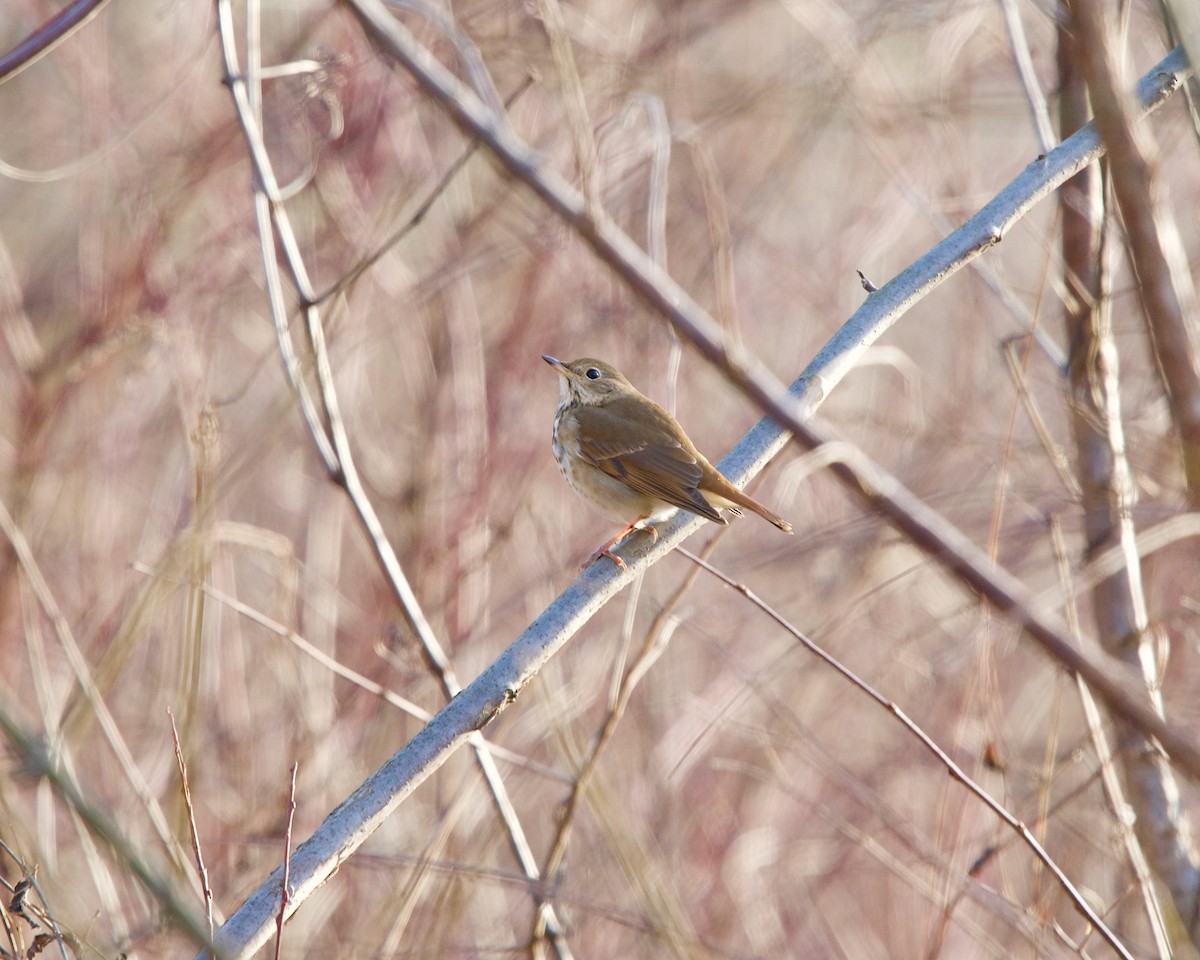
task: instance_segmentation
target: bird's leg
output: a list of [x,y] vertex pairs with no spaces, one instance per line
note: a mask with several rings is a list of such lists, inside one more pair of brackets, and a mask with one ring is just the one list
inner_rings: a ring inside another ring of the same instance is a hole
[[647,518],[643,518],[627,525],[595,552],[583,566],[586,567],[601,557],[606,557],[611,560],[622,570],[626,569],[626,564],[621,557],[612,552],[613,548],[630,534],[639,530],[648,530],[652,536],[652,542],[657,542],[658,534],[656,528],[647,522]]

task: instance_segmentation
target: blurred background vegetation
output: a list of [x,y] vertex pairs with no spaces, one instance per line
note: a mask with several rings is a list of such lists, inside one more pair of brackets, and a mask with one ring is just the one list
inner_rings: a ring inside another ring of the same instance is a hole
[[[247,151],[222,74],[213,3],[121,0],[0,90],[0,494],[45,581],[44,590],[6,542],[0,549],[0,698],[178,889],[193,895],[191,847],[167,711],[176,717],[216,908],[230,914],[281,860],[290,764],[299,762],[295,836],[299,840],[423,725],[230,605],[231,598],[291,629],[328,656],[432,712],[443,703],[342,489],[326,475],[282,370],[264,286]],[[671,607],[670,645],[636,691],[582,803],[561,871],[547,878],[577,957],[1006,957],[1105,953],[1034,858],[900,729],[732,591],[702,577]],[[590,0],[560,7],[597,147],[596,182],[604,207],[642,243],[663,203],[669,272],[784,381],[793,379],[864,297],[855,269],[881,284],[940,240],[1042,152],[1001,5],[993,0],[692,0]],[[558,383],[539,355],[604,357],[675,412],[698,445],[715,460],[753,424],[757,412],[691,351],[670,377],[671,337],[544,207],[478,151],[438,195],[427,216],[329,304],[326,321],[335,382],[366,490],[460,678],[474,678],[565,585],[611,529],[568,491],[548,451]],[[1071,680],[915,549],[788,449],[753,490],[797,528],[789,539],[751,518],[720,532],[712,559],[897,703],[1033,831],[1136,953],[1154,948]],[[1044,201],[995,248],[909,312],[830,398],[822,413],[1035,590],[1062,582],[1053,533],[1062,532],[1068,572],[1085,561],[1079,496],[1051,454],[1071,450],[1057,203]],[[389,68],[338,4],[268,4],[261,32],[265,65],[311,57],[322,69],[266,82],[264,135],[317,290],[338,282],[408,219],[469,143],[406,75]],[[462,752],[416,792],[287,926],[284,956],[504,957],[528,955],[536,905],[469,756]],[[606,715],[614,680],[692,567],[669,556],[588,625],[486,733],[516,755],[500,765],[536,854],[545,856],[572,779]],[[192,949],[127,870],[10,750],[0,752],[0,874],[11,887],[33,868],[49,912],[86,957],[186,955]],[[564,85],[537,4],[458,0],[452,17],[477,48],[517,132],[572,182],[580,177]],[[1139,527],[1187,511],[1177,449],[1131,272],[1118,261],[1111,304]],[[1195,547],[1184,540],[1149,557],[1145,573],[1152,620],[1169,658],[1162,678],[1168,718],[1195,728],[1200,715]],[[1162,156],[1159,172],[1191,263],[1200,262],[1200,169],[1188,104],[1178,95],[1150,120]],[[1133,0],[1121,38],[1135,79],[1170,48],[1157,4]],[[1055,109],[1057,25],[1050,4],[1018,2],[1038,83]],[[0,47],[10,48],[54,11],[44,0],[17,0],[0,11]],[[400,15],[445,64],[456,62],[445,32],[408,10]],[[1036,327],[1060,357],[1031,342]]]

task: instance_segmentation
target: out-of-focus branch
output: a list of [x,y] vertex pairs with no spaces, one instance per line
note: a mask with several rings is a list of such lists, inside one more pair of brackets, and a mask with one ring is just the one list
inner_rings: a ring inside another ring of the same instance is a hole
[[95,17],[107,4],[110,0],[76,0],[74,2],[41,25],[37,30],[6,53],[0,56],[0,84],[35,63]]
[[538,0],[538,9],[549,43],[563,97],[568,124],[574,144],[585,199],[590,208],[598,212],[600,208],[598,153],[592,124],[589,117],[581,79],[575,60],[559,0]]
[[[1192,0],[1160,0],[1168,26],[1168,32],[1172,43],[1182,46],[1187,53],[1190,62],[1194,65],[1200,62],[1200,6]],[[1190,114],[1194,134],[1200,142],[1200,80],[1194,75],[1184,84],[1184,92]]]
[[1072,26],[1078,39],[1080,61],[1095,115],[1095,125],[1107,150],[1113,191],[1127,232],[1129,254],[1136,273],[1151,342],[1180,438],[1185,476],[1192,504],[1200,503],[1200,346],[1194,332],[1200,304],[1176,225],[1157,174],[1158,152],[1150,130],[1138,122],[1136,106],[1118,79],[1117,57],[1109,41],[1113,33],[1102,2],[1077,2],[1071,5]]
[[1032,57],[1016,0],[1001,0],[1001,6],[1013,53],[1014,61],[1028,100],[1040,146],[1043,151],[1048,151],[1055,145],[1054,132],[1045,98],[1042,92],[1033,65]]
[[[1124,561],[1120,570],[1095,585],[1091,592],[1097,638],[1105,650],[1144,680],[1147,702],[1161,713],[1160,671],[1147,609],[1132,513],[1136,493],[1126,453],[1119,393],[1119,357],[1112,337],[1109,250],[1105,237],[1103,188],[1099,168],[1093,164],[1067,183],[1060,194],[1063,228],[1062,250],[1070,296],[1063,311],[1070,347],[1069,365],[1072,433],[1075,437],[1088,560],[1110,547],[1120,551]],[[1143,732],[1117,722],[1118,758],[1124,773],[1141,851],[1167,889],[1188,936],[1195,942],[1200,873],[1190,824],[1181,807],[1179,789],[1169,762]],[[1096,51],[1083,50],[1088,33],[1063,24],[1059,29],[1060,129],[1065,136],[1082,126],[1089,113],[1084,78],[1094,72]],[[1163,950],[1160,912],[1151,890],[1142,888],[1148,916]],[[1140,181],[1148,166],[1135,174],[1126,155],[1123,174]],[[1125,128],[1121,151],[1134,147],[1131,129]],[[1117,151],[1110,153],[1110,170],[1117,171]],[[1130,851],[1135,864],[1141,852]]]

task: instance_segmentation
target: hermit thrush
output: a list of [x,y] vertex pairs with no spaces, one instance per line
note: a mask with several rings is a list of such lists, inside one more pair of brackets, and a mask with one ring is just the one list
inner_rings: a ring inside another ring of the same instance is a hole
[[677,507],[724,525],[727,521],[720,512],[721,508],[741,516],[740,506],[750,510],[790,535],[792,526],[731,484],[699,452],[674,417],[634,388],[618,370],[600,360],[585,358],[567,363],[542,355],[560,376],[560,398],[553,425],[552,449],[560,470],[575,492],[604,515],[627,525],[593,555],[592,560],[605,555],[624,568],[624,562],[610,550],[633,529],[647,529],[657,538],[652,522]]

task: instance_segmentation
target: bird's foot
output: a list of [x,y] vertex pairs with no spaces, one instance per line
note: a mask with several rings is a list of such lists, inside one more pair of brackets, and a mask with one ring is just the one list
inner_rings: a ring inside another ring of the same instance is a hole
[[627,565],[623,559],[612,551],[619,544],[632,534],[640,530],[647,530],[652,535],[652,543],[657,541],[658,533],[655,527],[644,520],[640,520],[628,525],[591,555],[581,569],[585,569],[601,557],[606,557],[615,563],[617,567],[623,571],[627,569]]
[[585,568],[597,560],[602,557],[606,557],[615,563],[618,568],[623,571],[627,569],[627,565],[623,559],[618,555],[613,553],[611,549],[605,548],[598,551],[592,555],[584,566]]

